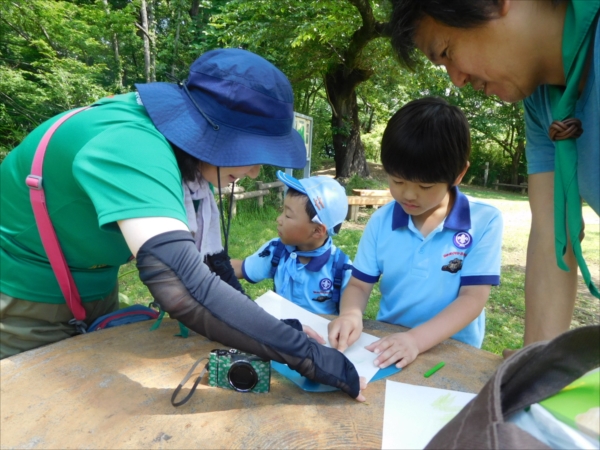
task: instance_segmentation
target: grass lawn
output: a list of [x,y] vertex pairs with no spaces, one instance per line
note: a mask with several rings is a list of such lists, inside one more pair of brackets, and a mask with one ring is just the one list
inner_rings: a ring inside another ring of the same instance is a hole
[[[525,255],[531,218],[527,197],[520,194],[474,187],[465,186],[460,189],[473,197],[482,199],[492,204],[502,211],[504,224],[501,285],[493,288],[486,309],[486,335],[482,348],[499,355],[504,348],[518,348],[522,346],[524,315],[524,295]],[[240,259],[254,252],[263,243],[277,236],[275,222],[278,212],[274,207],[254,208],[255,200],[238,201],[238,215],[232,220],[229,246],[231,257]],[[584,206],[583,214],[586,225],[586,235],[583,245],[584,255],[596,284],[600,282],[600,220],[589,206]],[[353,259],[363,230],[374,209],[361,209],[357,222],[345,222],[339,235],[334,238],[334,243]],[[581,281],[572,323],[572,327],[599,323],[600,309],[599,301],[590,295]],[[126,303],[150,303],[150,295],[139,279],[134,264],[130,263],[121,268],[120,290],[127,298]],[[251,298],[255,298],[272,288],[272,281],[266,280],[254,285],[241,281]],[[380,293],[376,284],[364,317],[374,319],[378,309]]]

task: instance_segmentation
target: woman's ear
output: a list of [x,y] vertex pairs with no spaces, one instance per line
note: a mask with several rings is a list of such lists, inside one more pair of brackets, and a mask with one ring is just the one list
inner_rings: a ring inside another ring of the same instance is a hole
[[458,176],[453,184],[453,186],[458,186],[461,182],[469,167],[470,166],[470,162],[468,160],[465,167],[463,170]]

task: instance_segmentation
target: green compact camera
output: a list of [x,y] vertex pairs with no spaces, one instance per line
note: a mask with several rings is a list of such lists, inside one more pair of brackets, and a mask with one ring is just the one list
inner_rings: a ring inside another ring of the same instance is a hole
[[271,368],[270,361],[263,360],[257,356],[239,351],[235,349],[226,350],[224,349],[215,349],[210,352],[208,365],[209,381],[209,385],[228,389],[232,389],[241,392],[251,392],[260,393],[269,392],[270,388]]

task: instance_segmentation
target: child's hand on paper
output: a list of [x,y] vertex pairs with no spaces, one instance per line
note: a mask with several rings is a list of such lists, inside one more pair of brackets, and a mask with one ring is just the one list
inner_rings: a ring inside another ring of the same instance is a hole
[[375,365],[381,368],[385,368],[395,363],[397,368],[403,368],[415,360],[419,353],[419,351],[416,339],[408,332],[402,332],[387,336],[365,347],[366,349],[379,355],[374,361]]
[[347,314],[342,314],[328,324],[329,340],[331,346],[343,352],[355,342],[359,339],[363,329],[362,314],[358,313],[345,313]]
[[319,344],[325,345],[326,343],[325,339],[313,329],[310,326],[302,324],[303,329],[304,333],[306,333],[308,337],[315,339]]

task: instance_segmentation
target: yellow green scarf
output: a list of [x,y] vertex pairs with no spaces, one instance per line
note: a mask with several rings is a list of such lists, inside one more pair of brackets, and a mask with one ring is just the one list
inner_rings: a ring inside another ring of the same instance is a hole
[[[551,138],[556,141],[554,201],[555,213],[555,244],[557,263],[562,270],[569,270],[563,259],[567,246],[567,232],[568,232],[573,250],[586,285],[595,297],[600,298],[600,294],[593,282],[583,256],[579,237],[582,227],[581,201],[578,187],[576,138],[581,134],[580,123],[578,131],[577,120],[573,118],[579,93],[579,85],[595,34],[595,27],[600,9],[600,0],[571,0],[568,5],[563,34],[562,54],[566,81],[566,88],[555,86],[550,87],[551,108],[554,122],[550,131]],[[561,134],[569,137],[561,139]]]

